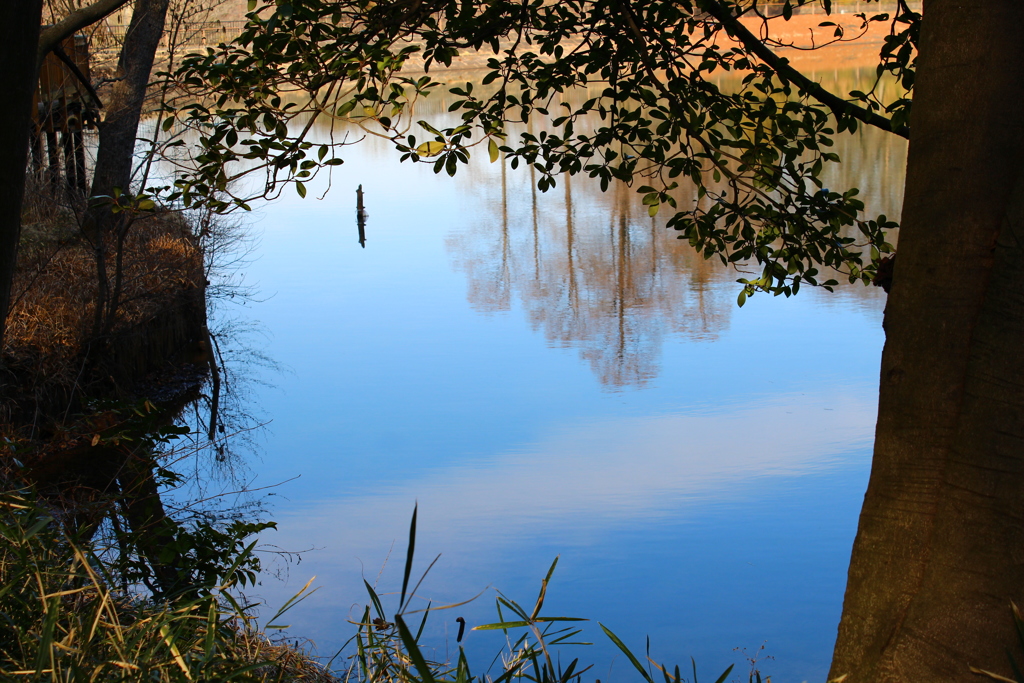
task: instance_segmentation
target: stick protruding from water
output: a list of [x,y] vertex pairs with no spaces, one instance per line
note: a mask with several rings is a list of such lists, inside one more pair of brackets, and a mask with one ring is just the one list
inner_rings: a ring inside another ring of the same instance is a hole
[[366,215],[364,204],[364,195],[361,183],[357,188],[357,216],[358,240],[361,247],[365,249],[366,237],[365,233]]

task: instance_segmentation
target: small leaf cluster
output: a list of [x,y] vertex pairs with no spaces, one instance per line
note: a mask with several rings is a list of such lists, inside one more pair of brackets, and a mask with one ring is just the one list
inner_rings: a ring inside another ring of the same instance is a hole
[[[408,78],[398,74],[406,60],[419,49],[413,45],[391,48],[398,35],[378,36],[364,44],[344,44],[338,28],[344,26],[346,33],[374,33],[373,2],[365,0],[353,3],[281,3],[252,10],[244,31],[232,43],[185,57],[175,74],[167,74],[188,102],[176,108],[166,104],[163,128],[183,138],[185,131],[195,134],[200,151],[189,160],[194,165],[181,169],[172,187],[162,188],[167,201],[179,201],[186,207],[205,205],[220,213],[236,208],[249,209],[252,198],[273,196],[289,183],[304,198],[307,184],[319,170],[343,163],[338,150],[368,134],[390,136],[405,124],[416,100],[437,85],[428,77]],[[316,120],[336,121],[343,117],[360,124],[364,135],[354,138],[346,133],[341,139],[315,145],[306,139]],[[233,194],[238,179],[264,172],[263,183],[251,197]]]

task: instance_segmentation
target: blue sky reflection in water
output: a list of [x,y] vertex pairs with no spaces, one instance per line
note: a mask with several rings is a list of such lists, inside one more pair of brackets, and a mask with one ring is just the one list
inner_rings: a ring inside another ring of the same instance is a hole
[[[488,589],[474,604],[436,615],[430,643],[454,648],[454,617],[465,616],[470,626],[495,620],[493,588],[530,603],[553,556],[562,556],[547,602],[549,612],[601,620],[640,652],[649,633],[653,658],[682,666],[694,655],[705,678],[735,661],[745,681],[742,647],[775,656],[761,667],[777,681],[824,680],[840,611],[848,558],[869,466],[882,338],[880,291],[852,288],[833,294],[809,290],[790,300],[757,296],[738,310],[736,272],[699,259],[626,191],[603,193],[584,178],[543,194],[531,190],[531,173],[490,164],[482,152],[454,179],[433,174],[428,165],[399,164],[394,154],[374,140],[349,148],[325,199],[298,198],[292,192],[257,213],[261,242],[246,276],[269,298],[252,311],[270,333],[267,353],[287,369],[258,400],[272,420],[255,486],[301,476],[277,489],[272,515],[281,528],[263,539],[289,550],[317,548],[287,569],[287,581],[265,578],[258,595],[277,606],[314,574],[320,591],[290,614],[291,636],[312,638],[327,653],[347,639],[365,597],[362,578],[397,591],[410,512],[420,502],[419,568],[443,554],[419,593],[437,604],[462,600]],[[859,157],[858,178],[833,182],[886,189],[869,196],[869,209],[898,214],[902,150],[867,135],[840,152]],[[606,681],[631,680],[628,665],[592,623],[585,628],[596,645],[567,655],[597,664],[590,676]],[[496,653],[496,637],[470,632],[466,644],[478,669]],[[356,243],[355,187],[362,183],[369,213],[366,250]]]

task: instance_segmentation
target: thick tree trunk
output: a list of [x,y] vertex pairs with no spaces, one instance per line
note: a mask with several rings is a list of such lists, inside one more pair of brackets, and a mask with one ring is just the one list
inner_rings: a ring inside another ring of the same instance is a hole
[[115,187],[128,191],[130,185],[137,133],[155,56],[163,31],[169,0],[137,0],[119,59],[118,75],[123,78],[116,83],[107,103],[105,117],[99,128],[99,142],[91,195],[110,195]]
[[5,3],[0,11],[0,63],[4,68],[7,105],[0,107],[0,171],[0,353],[2,355],[3,343],[19,240],[30,127],[32,97],[36,84],[36,47],[39,37],[42,6],[42,0],[20,0]]
[[1024,100],[1024,4],[1017,0],[977,3],[964,0],[925,0],[899,255],[885,317],[887,338],[882,360],[879,413],[872,471],[854,547],[845,602],[830,679],[846,676],[846,683],[901,681],[974,681],[969,665],[1010,675],[1005,651],[1016,642],[1009,603],[1024,598],[1024,309],[1024,121],[1019,110]]
[[[155,57],[163,31],[169,0],[137,0],[119,59],[118,74],[122,79],[116,83],[108,100],[105,117],[99,128],[99,143],[90,197],[112,196],[116,188],[126,192],[130,191],[137,134]],[[127,220],[126,215],[111,213],[108,200],[91,199],[83,224],[85,234],[92,240],[96,255],[98,290],[94,317],[93,336],[98,336],[112,325],[118,302],[111,300],[107,272],[108,248],[111,236],[127,228],[121,221]]]

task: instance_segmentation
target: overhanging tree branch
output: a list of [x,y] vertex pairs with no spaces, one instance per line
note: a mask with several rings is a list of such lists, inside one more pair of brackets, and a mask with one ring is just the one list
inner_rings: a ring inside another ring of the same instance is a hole
[[71,60],[58,43],[53,48],[54,53],[68,68],[83,86],[96,103],[98,107],[102,108],[103,104],[94,88],[75,62]]
[[890,119],[836,96],[792,67],[787,60],[778,56],[752,33],[716,0],[702,0],[703,9],[720,22],[730,35],[741,42],[743,46],[769,66],[781,77],[795,84],[833,111],[838,116],[848,116],[870,125],[909,139],[909,128],[905,126],[894,127]]
[[129,0],[98,0],[93,3],[74,11],[57,23],[41,31],[37,49],[37,70],[42,64],[43,60],[50,51],[64,40],[83,28],[99,21],[126,4]]

